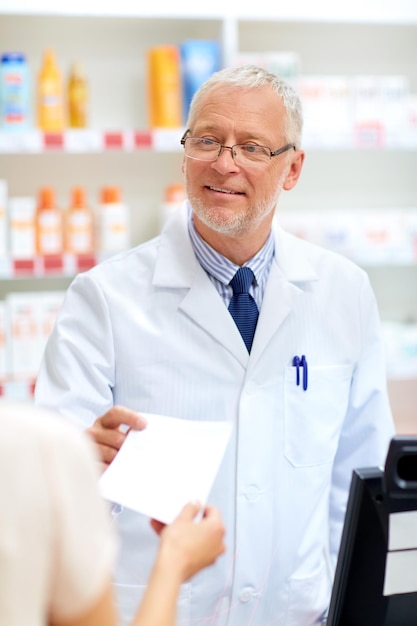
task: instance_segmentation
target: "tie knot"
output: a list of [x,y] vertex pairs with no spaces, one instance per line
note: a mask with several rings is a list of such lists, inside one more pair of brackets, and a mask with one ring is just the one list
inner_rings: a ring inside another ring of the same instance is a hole
[[254,276],[253,271],[248,267],[241,267],[236,273],[230,282],[234,294],[248,293],[250,287],[253,282]]

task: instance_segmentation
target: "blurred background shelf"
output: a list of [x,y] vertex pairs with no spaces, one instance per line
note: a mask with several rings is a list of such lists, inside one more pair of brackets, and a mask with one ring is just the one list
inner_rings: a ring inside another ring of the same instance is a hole
[[[148,128],[146,55],[150,47],[163,44],[179,45],[187,39],[210,39],[220,43],[223,65],[230,65],[241,54],[292,53],[299,59],[299,75],[313,77],[342,77],[350,82],[357,77],[405,77],[407,87],[414,100],[410,100],[409,130],[397,136],[379,134],[379,128],[365,127],[361,136],[342,133],[342,141],[333,127],[317,128],[316,122],[306,124],[305,147],[307,152],[303,174],[295,190],[281,196],[277,217],[284,222],[297,213],[313,216],[320,212],[408,211],[417,207],[417,106],[414,98],[417,91],[417,3],[412,0],[352,0],[348,3],[301,0],[294,5],[274,5],[262,0],[251,6],[237,6],[214,0],[208,5],[156,0],[150,4],[121,0],[116,4],[105,1],[80,0],[64,3],[53,0],[0,0],[0,40],[3,51],[23,50],[35,78],[45,47],[52,47],[64,72],[75,58],[83,61],[90,85],[90,126],[86,132],[47,137],[35,130],[13,138],[0,131],[0,178],[7,180],[10,196],[35,196],[42,185],[53,185],[59,205],[67,205],[69,190],[77,184],[84,187],[91,206],[98,204],[98,190],[105,184],[119,186],[130,209],[133,246],[159,233],[165,189],[170,185],[182,183],[180,137],[184,128],[156,131]],[[397,262],[389,261],[363,262],[374,287],[384,323],[394,323],[412,327],[417,323],[417,268],[413,261]],[[390,380],[390,394],[399,431],[417,432],[416,391],[417,377]],[[2,297],[13,291],[64,290],[71,279],[71,271],[62,275],[30,275],[17,279],[13,274],[0,276]]]

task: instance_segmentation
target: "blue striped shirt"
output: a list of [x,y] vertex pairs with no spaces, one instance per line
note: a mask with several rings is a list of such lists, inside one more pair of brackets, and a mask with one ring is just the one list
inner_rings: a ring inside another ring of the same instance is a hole
[[[195,254],[200,264],[207,273],[210,279],[227,307],[229,305],[233,292],[229,284],[239,267],[215,250],[204,241],[195,229],[191,211],[189,212],[188,228],[191,241]],[[243,265],[250,267],[254,274],[255,280],[249,291],[260,311],[267,280],[275,251],[274,238],[271,232],[266,242],[259,252],[247,262]]]

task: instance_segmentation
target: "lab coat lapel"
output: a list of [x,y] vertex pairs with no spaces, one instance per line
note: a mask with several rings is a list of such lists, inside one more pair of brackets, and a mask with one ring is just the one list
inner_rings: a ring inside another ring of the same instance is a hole
[[251,364],[255,364],[256,361],[269,344],[284,321],[298,303],[305,289],[305,285],[312,281],[318,280],[318,276],[311,264],[306,253],[305,243],[281,230],[277,225],[274,229],[275,239],[275,255],[267,282],[252,349],[251,356]]
[[264,350],[270,343],[273,337],[283,322],[293,309],[302,292],[300,288],[287,281],[280,271],[275,261],[271,267],[270,272],[265,291],[252,348],[252,361],[256,360]]
[[184,296],[179,305],[180,309],[206,332],[210,334],[216,341],[224,346],[242,365],[246,366],[249,356],[235,323],[221,298],[206,273],[196,259],[190,240],[187,228],[187,214],[186,207],[182,208],[167,224],[161,234],[159,250],[153,280],[154,286],[184,289]]
[[208,333],[211,334],[215,341],[221,344],[245,367],[249,358],[247,350],[239,331],[232,317],[219,294],[203,269],[198,263],[194,282],[179,307]]

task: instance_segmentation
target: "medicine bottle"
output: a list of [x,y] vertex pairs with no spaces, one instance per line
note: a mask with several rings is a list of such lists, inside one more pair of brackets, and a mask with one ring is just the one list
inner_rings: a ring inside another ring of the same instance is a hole
[[61,210],[56,206],[54,190],[49,187],[42,187],[39,192],[35,221],[36,227],[36,254],[44,256],[61,254],[63,250],[63,223]]
[[71,128],[87,128],[88,124],[88,83],[83,69],[80,63],[76,62],[72,65],[68,82],[67,94],[68,106],[68,126]]
[[85,191],[83,187],[76,187],[72,189],[70,204],[65,213],[64,220],[64,251],[68,253],[77,255],[90,254],[94,253],[94,213],[92,208],[86,203]]
[[38,98],[37,103],[38,125],[41,130],[52,133],[57,132],[63,132],[65,124],[65,118],[62,77],[61,72],[57,64],[54,51],[51,49],[47,49],[44,54],[42,66],[38,75],[37,94]]
[[36,198],[29,196],[21,197],[10,197],[8,201],[9,245],[9,253],[11,258],[16,260],[29,259],[33,259],[36,254]]
[[165,187],[164,194],[164,200],[162,204],[159,219],[159,227],[162,228],[165,224],[176,208],[180,207],[185,199],[185,189],[183,184],[179,183],[174,183]]
[[149,49],[147,56],[148,88],[148,115],[150,128],[155,128],[180,127],[182,123],[182,95],[181,76],[180,57],[178,47],[170,45],[163,45]]
[[106,256],[129,248],[130,244],[130,217],[128,208],[122,201],[119,187],[104,187],[101,191],[101,197],[99,215],[99,230],[100,252]]

